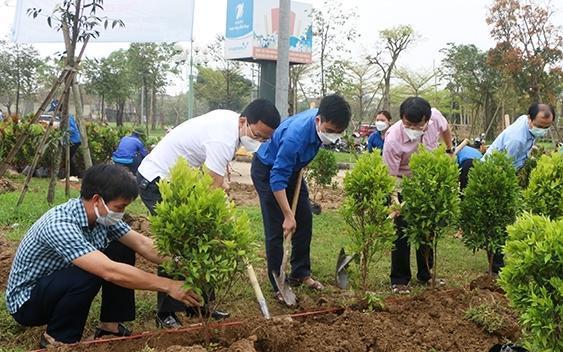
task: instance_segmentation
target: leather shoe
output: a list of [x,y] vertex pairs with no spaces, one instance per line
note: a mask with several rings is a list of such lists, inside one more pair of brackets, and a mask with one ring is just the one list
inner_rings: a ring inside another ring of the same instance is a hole
[[156,326],[160,328],[171,329],[180,328],[182,325],[177,316],[173,312],[171,313],[157,313],[156,318]]
[[122,323],[118,323],[118,331],[114,332],[102,329],[98,327],[95,329],[94,338],[95,339],[97,339],[103,336],[108,335],[118,336],[120,337],[125,336],[129,336],[131,335],[131,331],[125,327]]
[[62,343],[57,341],[52,337],[45,332],[45,333],[42,334],[40,338],[39,345],[40,349],[46,349],[50,346],[60,346],[63,344]]
[[[226,319],[230,317],[230,313],[223,311],[215,310],[210,313],[212,314],[209,314],[209,310],[205,306],[201,308],[201,312],[203,316],[203,317],[208,318],[209,316],[214,320],[222,320]],[[186,310],[186,315],[190,317],[194,317],[198,318],[199,316],[198,310],[192,307],[188,307]]]

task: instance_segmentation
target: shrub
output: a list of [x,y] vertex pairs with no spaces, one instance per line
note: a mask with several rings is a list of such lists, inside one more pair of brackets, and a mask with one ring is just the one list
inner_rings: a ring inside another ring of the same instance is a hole
[[112,154],[115,150],[119,142],[120,138],[127,134],[126,130],[122,128],[116,128],[103,124],[95,122],[90,122],[86,124],[86,130],[88,135],[88,139],[92,160],[94,165],[106,162],[110,159]]
[[532,171],[528,188],[524,191],[524,199],[528,210],[535,214],[547,216],[552,219],[556,219],[563,216],[563,154],[555,152],[549,155],[543,155],[539,160],[535,169]]
[[314,184],[313,200],[316,200],[317,191],[321,193],[321,200],[323,197],[322,190],[332,184],[332,179],[338,174],[338,165],[334,153],[326,149],[321,148],[316,156],[309,166],[308,168],[310,176]]
[[[432,288],[435,284],[437,263],[437,245],[440,238],[455,231],[459,215],[459,172],[454,160],[447,155],[443,146],[433,151],[428,151],[421,145],[418,151],[411,157],[410,164],[412,175],[403,181],[402,197],[404,202],[403,213],[407,226],[405,230],[410,242],[418,248],[423,245],[429,246],[434,252],[434,262],[432,276]],[[426,265],[430,271],[429,261],[431,252],[426,251],[425,256]]]
[[[234,283],[237,275],[245,271],[245,262],[251,254],[253,247],[253,241],[249,228],[248,216],[235,208],[234,203],[228,201],[222,189],[212,188],[212,178],[190,167],[185,159],[180,158],[171,171],[169,180],[160,180],[159,187],[163,200],[156,205],[156,215],[151,217],[151,226],[156,239],[156,244],[161,254],[175,260],[166,260],[163,266],[167,273],[174,277],[183,277],[186,287],[205,297],[212,297],[214,291],[217,303]],[[209,302],[212,311],[215,302]]]
[[473,168],[470,170],[468,184],[464,191],[464,196],[461,205],[461,213],[460,222],[464,235],[462,239],[466,246],[474,251],[479,250],[487,250],[489,267],[489,275],[492,275],[493,265],[493,255],[501,250],[507,237],[506,226],[515,222],[521,198],[521,192],[515,170],[512,164],[512,159],[504,153],[495,152],[483,161],[475,162]]
[[531,351],[563,351],[563,219],[550,220],[546,217],[528,214],[524,214],[515,224],[508,227],[508,238],[505,246],[506,264],[500,275],[500,285],[505,291],[512,305],[520,314],[521,320]]
[[390,249],[395,236],[393,221],[388,217],[389,213],[388,200],[395,184],[394,178],[389,175],[380,155],[376,153],[363,154],[358,160],[354,169],[347,173],[344,180],[345,197],[342,210],[345,220],[350,227],[350,233],[353,239],[352,244],[352,253],[356,253],[359,259],[361,283],[362,288],[366,291],[367,283],[368,267],[374,256],[378,253],[382,254],[385,249]]

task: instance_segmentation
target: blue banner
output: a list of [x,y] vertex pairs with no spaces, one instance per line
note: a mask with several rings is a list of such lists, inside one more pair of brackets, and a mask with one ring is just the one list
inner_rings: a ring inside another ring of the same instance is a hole
[[239,38],[253,31],[253,0],[229,0],[227,4],[227,15],[226,38]]

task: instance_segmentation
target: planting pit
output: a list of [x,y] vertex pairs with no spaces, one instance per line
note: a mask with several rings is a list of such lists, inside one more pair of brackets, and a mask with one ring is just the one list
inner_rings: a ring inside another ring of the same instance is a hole
[[[478,289],[454,288],[450,289],[427,290],[416,296],[390,296],[385,301],[385,306],[381,311],[371,312],[351,309],[335,312],[327,312],[291,318],[287,317],[269,321],[253,318],[244,321],[218,324],[213,327],[211,351],[263,352],[294,351],[306,352],[321,351],[387,351],[406,352],[435,350],[440,351],[486,351],[495,344],[518,340],[520,331],[514,315],[507,309],[502,311],[503,326],[493,333],[488,333],[464,316],[469,307],[481,304],[495,304],[507,307],[506,298],[497,292]],[[68,351],[106,352],[113,351],[200,351],[203,340],[201,331],[195,327],[181,330],[161,331],[131,338],[121,338],[60,348],[57,350]]]

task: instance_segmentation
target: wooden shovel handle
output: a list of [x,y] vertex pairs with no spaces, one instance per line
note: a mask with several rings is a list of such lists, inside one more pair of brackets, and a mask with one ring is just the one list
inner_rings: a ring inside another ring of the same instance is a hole
[[[302,169],[301,169],[298,174],[296,183],[293,196],[291,208],[293,215],[295,216],[300,193],[304,170]],[[295,231],[292,231],[294,232],[288,234],[284,241],[284,246],[286,253],[289,249],[289,246],[291,242],[292,237]]]

